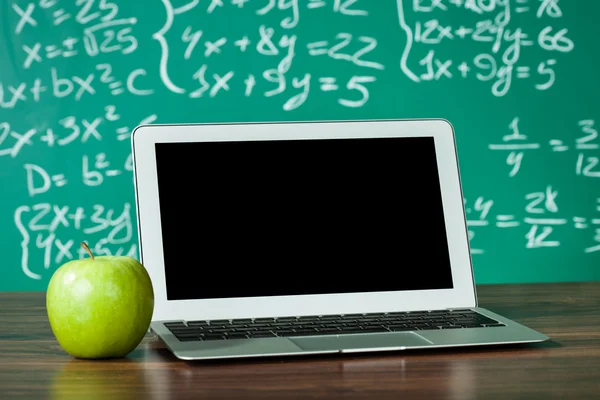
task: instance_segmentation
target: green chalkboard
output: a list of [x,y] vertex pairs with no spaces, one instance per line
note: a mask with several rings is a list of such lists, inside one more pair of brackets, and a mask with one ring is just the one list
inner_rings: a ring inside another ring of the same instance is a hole
[[44,290],[55,268],[70,259],[84,256],[77,244],[86,239],[97,254],[138,254],[129,139],[132,128],[141,123],[363,119],[436,117],[450,119],[456,130],[477,283],[595,280],[600,278],[600,85],[600,52],[596,21],[600,11],[599,1],[579,0],[153,0],[146,1],[74,0],[0,1],[0,241],[1,245],[0,290]]

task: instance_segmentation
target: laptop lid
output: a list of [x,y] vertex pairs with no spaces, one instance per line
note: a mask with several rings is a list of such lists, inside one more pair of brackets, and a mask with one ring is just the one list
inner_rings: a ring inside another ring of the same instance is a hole
[[153,320],[237,318],[418,310],[476,306],[476,301],[453,128],[445,120],[388,120],[227,124],[150,125],[137,127],[131,136],[141,261],[149,271],[155,290],[155,309]]

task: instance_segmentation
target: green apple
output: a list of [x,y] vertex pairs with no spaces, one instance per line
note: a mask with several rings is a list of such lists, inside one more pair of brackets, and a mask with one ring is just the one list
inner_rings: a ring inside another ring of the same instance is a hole
[[86,243],[81,243],[82,247],[89,253],[89,258],[69,261],[58,268],[53,275],[48,285],[46,296],[46,307],[51,328],[58,342],[67,353],[78,358],[92,359],[124,357],[137,347],[149,328],[154,308],[154,295],[151,280],[144,266],[134,258],[126,256],[94,256]]

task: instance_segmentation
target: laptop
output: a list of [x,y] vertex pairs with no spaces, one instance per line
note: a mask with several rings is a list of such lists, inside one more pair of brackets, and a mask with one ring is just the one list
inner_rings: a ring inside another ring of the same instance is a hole
[[140,257],[151,278],[155,296],[155,307],[150,328],[176,357],[186,360],[372,352],[540,342],[550,338],[516,322],[478,306],[472,268],[454,132],[450,122],[439,119],[391,120],[142,125],[131,133]]

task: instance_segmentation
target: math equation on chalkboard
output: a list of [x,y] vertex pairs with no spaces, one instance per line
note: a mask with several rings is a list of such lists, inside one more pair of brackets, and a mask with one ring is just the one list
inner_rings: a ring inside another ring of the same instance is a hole
[[[600,116],[600,48],[597,44],[595,16],[600,12],[600,2],[545,0],[152,0],[141,2],[119,0],[0,0],[0,55],[0,234],[7,263],[0,268],[0,281],[13,282],[21,289],[43,288],[55,268],[69,260],[87,256],[77,244],[85,239],[95,254],[137,256],[138,249],[130,142],[132,129],[141,124],[173,123],[435,117],[448,119],[455,127],[464,190],[466,219],[474,262],[486,280],[494,283],[509,275],[518,280],[530,261],[547,257],[576,259],[570,279],[597,277],[600,264],[600,147],[598,124]],[[526,261],[507,260],[508,253]]]
[[[376,32],[353,33],[355,26],[370,18],[370,2],[363,0],[235,0],[193,1],[183,4],[169,0],[155,1],[152,8],[164,7],[161,28],[142,37],[136,34],[136,27],[143,24],[144,14],[122,12],[123,2],[112,1],[76,0],[67,8],[64,1],[6,2],[9,15],[4,17],[20,45],[15,48],[18,69],[26,71],[43,66],[43,74],[24,81],[2,82],[0,101],[2,108],[16,108],[20,102],[42,103],[53,98],[70,98],[81,101],[99,94],[108,98],[126,95],[137,97],[154,96],[158,89],[155,77],[157,72],[161,89],[193,99],[241,94],[249,101],[256,96],[281,98],[282,110],[291,111],[306,103],[314,91],[334,94],[331,105],[354,108],[363,106],[373,95],[371,88],[390,68],[414,82],[424,83],[447,80],[477,81],[487,86],[494,96],[505,96],[518,80],[528,82],[534,90],[545,91],[552,88],[558,78],[557,66],[576,45],[560,22],[563,15],[558,0],[414,0],[380,1],[394,11],[400,30],[394,65],[383,60]],[[135,57],[140,51],[140,41],[153,40],[158,53],[152,67],[117,68],[114,62],[101,62],[102,56],[110,55],[119,64],[128,56]],[[315,14],[326,20],[329,16],[323,13],[342,18],[339,32],[302,36],[294,31]],[[328,59],[338,68],[350,69],[352,73],[343,79],[338,76],[314,72],[294,73],[293,66],[313,58],[323,63]],[[89,59],[91,68],[83,73],[62,68],[69,60],[82,57]],[[257,21],[238,30],[227,19],[232,10],[242,14],[245,21]],[[533,29],[523,28],[522,16],[535,20],[551,22]],[[215,29],[203,29],[207,17],[223,23]],[[273,66],[254,72],[251,67],[264,60]],[[281,20],[272,26],[262,23],[262,17],[272,16]],[[536,49],[534,60],[528,53]],[[241,65],[238,60],[252,60]],[[222,62],[225,56],[232,62]]]

